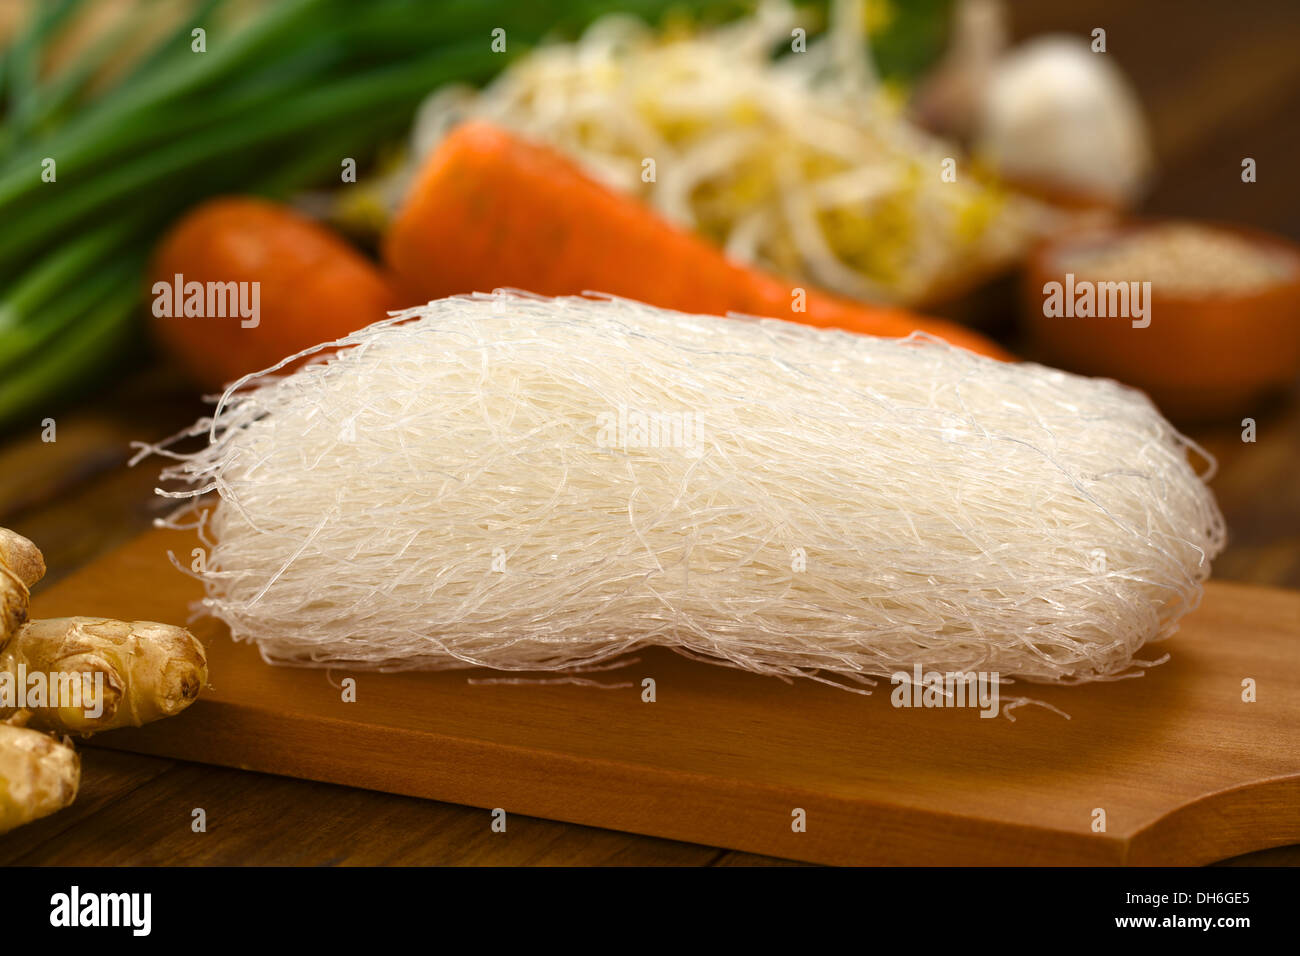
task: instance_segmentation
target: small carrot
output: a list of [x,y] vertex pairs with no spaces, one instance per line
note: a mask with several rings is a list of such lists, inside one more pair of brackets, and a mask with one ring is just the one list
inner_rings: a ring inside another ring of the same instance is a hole
[[[385,317],[386,312],[404,304],[393,281],[338,235],[285,206],[256,198],[228,197],[208,201],[188,213],[166,235],[155,252],[149,272],[152,332],[166,351],[202,386],[213,389],[318,343],[339,338]],[[244,284],[245,304],[257,303],[257,318],[243,318],[227,301],[222,306],[226,316],[208,314],[206,295],[202,315],[186,314],[181,299],[210,283],[235,292],[229,283]],[[251,297],[252,283],[257,283],[256,300]]]
[[794,293],[799,284],[735,262],[701,237],[675,226],[633,198],[605,188],[559,152],[482,121],[470,121],[454,129],[426,161],[382,245],[385,261],[412,298],[423,300],[510,286],[549,296],[595,291],[639,300],[661,307],[707,314],[744,313],[886,337],[902,337],[916,330],[928,331],[958,346],[998,358],[1010,358],[997,344],[958,325],[895,308],[850,301],[819,290],[807,289],[801,303]]

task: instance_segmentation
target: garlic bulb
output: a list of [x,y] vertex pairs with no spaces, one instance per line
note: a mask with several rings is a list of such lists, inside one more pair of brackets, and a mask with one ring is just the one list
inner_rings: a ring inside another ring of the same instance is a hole
[[975,146],[976,154],[1006,178],[1058,189],[1116,206],[1131,205],[1145,185],[1152,163],[1148,132],[1138,100],[1124,76],[1105,53],[1094,53],[1087,42],[1073,36],[1048,36],[1031,41],[1012,51],[998,65],[982,97]]

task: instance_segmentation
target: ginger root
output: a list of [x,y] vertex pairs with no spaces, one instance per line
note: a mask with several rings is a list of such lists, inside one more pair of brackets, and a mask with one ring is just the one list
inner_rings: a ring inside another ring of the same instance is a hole
[[48,735],[35,730],[0,723],[0,833],[53,813],[70,805],[77,795],[80,777],[80,760],[72,747]]
[[[207,679],[205,655],[201,644],[183,628],[151,622],[126,622],[90,617],[72,617],[34,621],[23,626],[0,655],[0,682],[8,673],[16,683],[20,674],[55,673],[80,677],[80,694],[60,694],[60,706],[29,706],[26,727],[57,732],[87,734],[129,726],[137,726],[181,712],[196,698]],[[0,706],[0,720],[12,715]]]
[[29,588],[44,576],[45,568],[43,556],[32,542],[6,528],[0,528],[0,651],[4,648],[7,640],[27,621]]
[[79,759],[71,746],[43,732],[86,734],[123,727],[138,726],[182,711],[196,698],[207,680],[206,658],[201,643],[183,628],[151,622],[125,622],[88,616],[28,621],[29,591],[45,572],[44,558],[33,543],[9,530],[0,528],[0,833],[63,808],[74,800],[79,784]]
[[28,589],[43,577],[46,569],[43,556],[37,547],[28,539],[6,528],[0,527],[0,564],[11,574],[15,576]]

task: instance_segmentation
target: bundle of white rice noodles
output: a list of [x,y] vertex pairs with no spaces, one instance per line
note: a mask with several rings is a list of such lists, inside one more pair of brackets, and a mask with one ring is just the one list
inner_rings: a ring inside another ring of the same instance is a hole
[[651,645],[756,672],[858,685],[914,666],[1067,683],[1135,675],[1150,661],[1134,658],[1145,643],[1167,638],[1197,601],[1225,531],[1212,495],[1187,459],[1190,445],[1138,391],[1030,364],[1001,364],[923,337],[886,340],[768,320],[685,315],[622,300],[536,297],[502,292],[434,301],[363,329],[287,375],[276,368],[236,383],[208,418],[184,434],[209,438],[196,453],[150,448],[174,458],[163,474],[187,501],[169,523],[199,526],[208,546],[202,606],[275,664],[388,669],[496,668],[505,671],[581,671]]

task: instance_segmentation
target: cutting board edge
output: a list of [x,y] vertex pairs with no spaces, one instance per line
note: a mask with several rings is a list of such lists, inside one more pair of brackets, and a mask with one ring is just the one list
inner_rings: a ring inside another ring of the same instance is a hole
[[[1131,866],[1187,866],[1204,865],[1247,853],[1300,843],[1300,772],[1253,781],[1201,796],[1169,811],[1145,824],[1128,838],[1124,863]],[[1261,841],[1258,835],[1261,829],[1271,834]]]
[[[1300,821],[1291,808],[1300,805],[1300,774],[1269,778],[1207,794],[1171,810],[1128,833],[1089,834],[1057,830],[923,808],[906,807],[760,783],[739,784],[724,777],[443,734],[394,729],[383,725],[271,712],[223,702],[199,702],[197,716],[230,728],[233,716],[254,726],[270,718],[336,724],[344,733],[360,727],[376,739],[397,734],[425,750],[478,751],[477,759],[497,767],[521,760],[570,766],[578,780],[622,778],[635,784],[655,777],[666,787],[690,779],[696,786],[673,795],[679,803],[684,792],[767,803],[770,810],[825,804],[835,816],[859,821],[873,814],[910,817],[911,826],[885,826],[892,835],[912,829],[919,818],[971,847],[969,857],[948,855],[940,846],[927,847],[921,861],[906,858],[917,855],[917,841],[886,840],[878,854],[862,857],[802,839],[794,845],[788,839],[736,837],[727,848],[820,863],[858,865],[891,862],[997,865],[1025,862],[1017,853],[998,861],[999,852],[984,843],[1043,846],[1032,834],[1047,831],[1076,850],[1062,854],[1034,854],[1041,865],[1125,865],[1144,866],[1201,865],[1249,852],[1300,843]],[[416,771],[397,777],[386,788],[310,762],[272,767],[269,761],[250,764],[228,757],[218,744],[215,753],[201,754],[186,744],[187,733],[164,733],[172,724],[104,735],[89,742],[97,746],[234,767],[471,806],[483,806],[475,794],[436,776],[431,780]],[[711,824],[706,837],[691,829],[645,827],[647,816],[569,812],[576,794],[567,790],[539,802],[536,790],[515,799],[519,807],[512,812],[708,845],[725,845]],[[1261,815],[1271,836],[1259,839]],[[697,820],[703,807],[685,816]]]
[[[501,806],[507,812],[803,861],[839,865],[1119,865],[1128,853],[1128,837],[1114,834],[1075,833],[757,783],[741,783],[719,776],[382,726],[329,720],[373,740],[352,743],[381,757],[387,751],[415,757],[405,769],[389,766],[379,775],[374,764],[353,774],[309,753],[260,753],[254,763],[237,757],[239,733],[253,732],[267,716],[253,707],[199,701],[184,715],[143,728],[115,731],[86,741],[93,746],[269,773],[489,809]],[[292,723],[319,724],[319,717],[277,714],[282,733],[308,740],[311,733],[295,734]],[[501,778],[502,797],[485,806],[483,779]],[[789,828],[794,807],[802,807],[808,814],[808,832],[796,834]],[[645,804],[669,801],[678,813],[646,812]],[[750,825],[757,814],[771,820],[771,830],[756,833]],[[560,787],[550,782],[559,766],[565,771]],[[1053,842],[1034,836],[1041,832],[1052,832]]]

